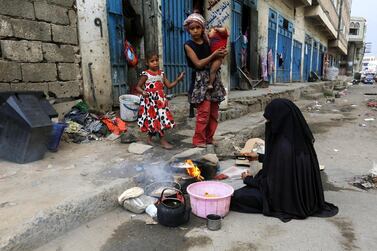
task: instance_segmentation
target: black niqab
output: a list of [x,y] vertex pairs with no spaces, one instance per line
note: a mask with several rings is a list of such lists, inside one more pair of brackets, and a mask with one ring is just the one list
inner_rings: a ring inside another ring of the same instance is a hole
[[[298,107],[292,101],[285,99],[275,99],[266,107],[264,115],[267,120],[265,136],[266,142],[266,151],[263,162],[263,169],[254,177],[249,177],[244,181],[248,186],[239,190],[239,193],[235,192],[233,209],[237,211],[246,212],[258,212],[252,209],[253,205],[244,200],[252,196],[254,201],[256,193],[255,189],[259,190],[262,199],[261,206],[261,210],[263,214],[280,218],[284,222],[291,220],[292,218],[299,219],[303,219],[309,216],[329,217],[337,214],[339,208],[329,203],[325,202],[318,161],[313,145],[314,139],[310,129]],[[236,198],[242,198],[242,201]]]

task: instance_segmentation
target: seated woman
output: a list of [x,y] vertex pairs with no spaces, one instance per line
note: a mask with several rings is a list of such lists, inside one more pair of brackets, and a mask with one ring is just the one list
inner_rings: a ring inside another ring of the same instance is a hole
[[249,173],[243,173],[242,177],[246,186],[234,192],[231,203],[231,210],[246,213],[262,213],[267,216],[277,217],[284,222],[290,221],[292,219],[303,219],[310,216],[325,217],[330,217],[336,215],[338,211],[337,207],[329,203],[325,202],[318,161],[316,153],[313,146],[314,138],[299,108],[292,101],[285,99],[274,99],[265,109],[264,117],[267,119],[265,133],[266,150],[265,155],[250,154],[249,159],[258,160],[264,164],[262,170],[254,177]]

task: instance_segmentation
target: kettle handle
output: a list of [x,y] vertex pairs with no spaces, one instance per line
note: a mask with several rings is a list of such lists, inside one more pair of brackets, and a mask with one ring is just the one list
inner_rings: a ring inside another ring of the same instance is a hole
[[162,192],[161,193],[159,200],[159,202],[162,202],[163,195],[166,190],[171,190],[175,191],[180,194],[183,198],[183,203],[185,207],[186,205],[186,200],[183,194],[179,189],[173,188],[164,188]]

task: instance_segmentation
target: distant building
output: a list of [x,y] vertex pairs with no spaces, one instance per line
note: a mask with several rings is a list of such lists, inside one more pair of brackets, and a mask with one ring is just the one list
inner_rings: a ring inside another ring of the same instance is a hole
[[366,74],[367,73],[377,73],[377,57],[375,56],[365,56],[363,60],[362,61],[362,73]]
[[348,62],[347,75],[352,75],[356,72],[362,72],[362,65],[365,49],[365,44],[366,24],[366,20],[362,17],[351,17],[350,27],[349,31],[348,54]]

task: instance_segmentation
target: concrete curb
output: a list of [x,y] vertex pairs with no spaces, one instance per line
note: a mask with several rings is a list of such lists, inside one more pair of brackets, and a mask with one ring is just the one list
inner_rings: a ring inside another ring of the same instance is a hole
[[128,188],[132,187],[134,185],[134,181],[131,177],[126,179],[119,179],[114,181],[110,184],[99,188],[89,194],[84,196],[66,201],[60,204],[55,207],[41,212],[17,230],[16,233],[4,240],[0,244],[0,251],[29,250],[42,246],[60,235],[85,223],[119,206],[117,200],[118,195]]

